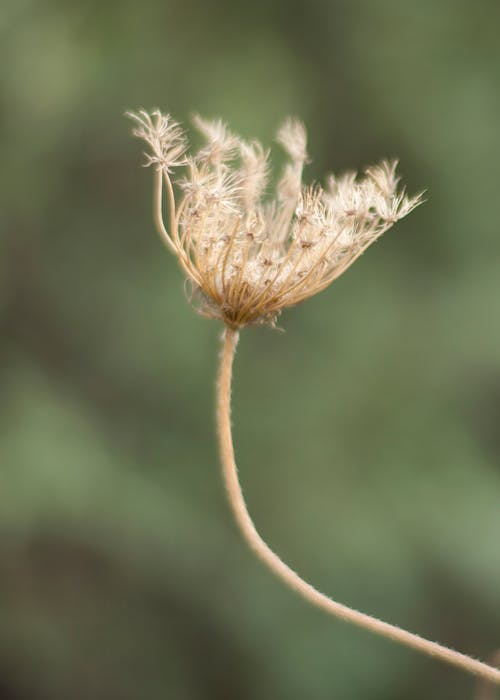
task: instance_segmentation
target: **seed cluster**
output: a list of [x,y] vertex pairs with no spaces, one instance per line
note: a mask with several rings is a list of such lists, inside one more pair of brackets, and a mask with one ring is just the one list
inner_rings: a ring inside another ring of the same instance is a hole
[[[223,320],[231,328],[264,323],[274,324],[282,309],[295,305],[325,288],[351,265],[365,249],[397,221],[421,203],[422,196],[408,197],[403,189],[398,191],[397,162],[386,162],[366,169],[361,178],[353,172],[340,177],[330,176],[325,187],[302,184],[302,171],[307,159],[305,128],[298,120],[288,119],[278,131],[277,139],[289,156],[273,198],[266,196],[269,172],[269,152],[257,141],[247,142],[231,133],[222,121],[207,121],[195,116],[194,124],[204,137],[205,144],[195,155],[187,155],[187,139],[179,124],[159,111],[130,113],[136,124],[133,133],[148,144],[147,163],[157,169],[158,225],[167,245],[176,255],[186,275],[201,314]],[[170,210],[169,231],[161,217],[161,198],[164,187],[168,195]],[[179,196],[174,195],[171,176],[180,167],[184,174],[174,180]]]

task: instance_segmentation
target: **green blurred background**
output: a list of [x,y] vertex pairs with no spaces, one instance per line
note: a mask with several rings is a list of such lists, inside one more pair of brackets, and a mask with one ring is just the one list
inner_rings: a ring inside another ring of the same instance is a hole
[[283,558],[322,590],[344,602],[485,659],[500,645],[500,354],[500,238],[498,230],[500,172],[500,5],[498,1],[322,0],[144,0],[3,0],[0,12],[0,134],[2,185],[0,256],[0,569],[0,700],[117,700],[165,698],[175,700],[421,700],[473,698],[474,682],[463,674],[324,616],[293,595],[261,567],[241,542],[224,500],[214,437],[213,394],[220,326],[196,316],[185,301],[181,274],[155,234],[151,218],[151,171],[141,169],[141,144],[131,139],[125,109],[160,107],[184,121],[193,111],[225,118],[238,132],[270,143],[277,125],[290,112],[305,120],[310,136],[309,179],[397,155],[410,193],[427,187],[427,203],[391,231],[326,292],[282,316],[283,335],[266,329],[244,330],[236,363],[234,417],[238,461],[247,499],[259,529]]

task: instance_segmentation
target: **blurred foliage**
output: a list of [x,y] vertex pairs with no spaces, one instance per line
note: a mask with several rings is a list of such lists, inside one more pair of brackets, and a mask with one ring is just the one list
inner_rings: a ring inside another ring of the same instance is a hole
[[260,530],[282,556],[322,590],[347,603],[483,658],[499,645],[500,409],[500,237],[497,232],[500,143],[500,4],[495,0],[348,1],[133,0],[2,0],[0,94],[2,192],[0,254],[0,551],[0,694],[1,700],[171,698],[177,700],[303,700],[471,699],[474,683],[455,671],[328,618],[304,604],[261,568],[240,540],[224,502],[213,435],[213,386],[220,327],[193,314],[184,300],[181,275],[154,235],[150,212],[151,180],[122,113],[128,108],[159,106],[186,121],[193,111],[226,118],[241,133],[271,142],[276,125],[289,113],[300,115],[310,131],[310,179],[398,154],[410,192],[426,187],[429,201],[394,229],[327,292],[283,316],[284,335],[259,328],[244,332],[237,360],[234,413],[237,453],[248,502]]

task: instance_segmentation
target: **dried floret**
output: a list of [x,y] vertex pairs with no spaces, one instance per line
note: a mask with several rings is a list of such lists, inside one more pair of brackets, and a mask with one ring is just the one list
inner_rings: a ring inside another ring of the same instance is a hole
[[174,168],[184,165],[186,161],[184,155],[187,149],[186,139],[180,124],[173,120],[170,115],[164,115],[158,110],[154,110],[151,114],[142,110],[137,113],[129,112],[128,114],[137,124],[133,131],[134,135],[147,143],[151,150],[146,155],[147,159],[146,166],[154,164],[160,169],[169,172]]

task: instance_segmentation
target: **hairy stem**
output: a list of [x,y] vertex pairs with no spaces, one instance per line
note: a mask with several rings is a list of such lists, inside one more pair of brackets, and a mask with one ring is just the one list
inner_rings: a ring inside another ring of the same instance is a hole
[[248,512],[239,482],[233,447],[230,417],[230,403],[232,368],[235,350],[239,336],[238,331],[226,327],[224,332],[217,389],[217,426],[223,475],[228,497],[234,516],[241,531],[249,546],[268,568],[287,585],[308,601],[332,615],[399,643],[451,664],[491,682],[500,685],[500,670],[470,657],[371,616],[355,610],[333,600],[320,592],[304,580],[275,554],[259,535]]
[[[475,696],[475,700],[494,700],[498,697],[495,691],[495,687],[487,680],[480,678]],[[489,661],[495,665],[500,664],[500,648],[490,657]]]

